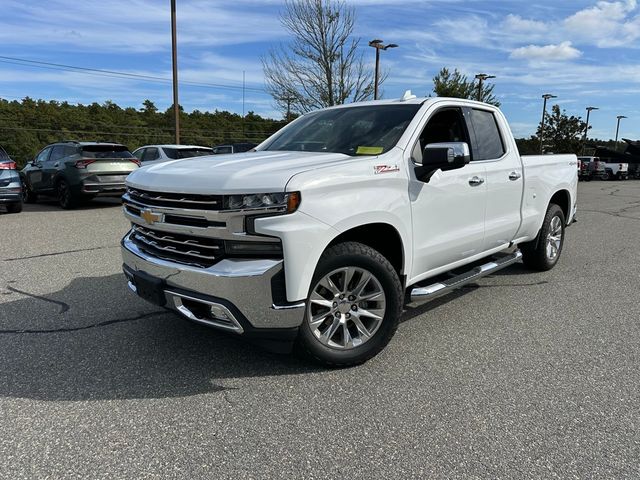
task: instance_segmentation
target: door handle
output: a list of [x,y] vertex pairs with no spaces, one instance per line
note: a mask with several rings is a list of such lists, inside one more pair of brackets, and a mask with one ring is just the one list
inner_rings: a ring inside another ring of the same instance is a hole
[[514,171],[509,174],[509,180],[514,181],[518,180],[521,176],[522,175],[518,172]]
[[484,183],[484,179],[480,177],[476,176],[473,176],[468,182],[470,186],[478,186],[483,184]]

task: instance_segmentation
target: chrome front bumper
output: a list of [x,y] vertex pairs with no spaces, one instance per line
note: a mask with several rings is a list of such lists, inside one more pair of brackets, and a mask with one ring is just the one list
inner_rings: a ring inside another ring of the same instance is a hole
[[[283,260],[271,259],[224,259],[209,268],[200,268],[176,263],[149,256],[140,250],[129,238],[128,233],[122,241],[123,268],[131,289],[135,292],[134,272],[143,272],[149,276],[162,281],[166,305],[190,320],[237,333],[244,333],[248,330],[271,329],[288,329],[300,326],[303,319],[305,303],[300,302],[293,304],[274,300],[274,287],[280,281],[284,281],[283,268]],[[206,309],[213,317],[201,315],[202,308]],[[194,309],[190,305],[199,307]]]

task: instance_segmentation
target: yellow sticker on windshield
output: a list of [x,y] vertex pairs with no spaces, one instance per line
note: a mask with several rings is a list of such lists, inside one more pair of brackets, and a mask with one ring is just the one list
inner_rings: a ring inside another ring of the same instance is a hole
[[358,155],[377,155],[382,153],[384,149],[384,147],[374,147],[362,146],[358,146],[356,153]]

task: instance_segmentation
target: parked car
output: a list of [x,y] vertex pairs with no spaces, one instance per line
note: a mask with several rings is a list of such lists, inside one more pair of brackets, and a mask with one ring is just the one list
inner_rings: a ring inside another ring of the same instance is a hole
[[49,145],[39,152],[37,156],[20,172],[25,192],[25,202],[30,203],[36,202],[39,195],[48,195],[57,197],[61,207],[67,209],[73,208],[82,201],[91,199],[97,196],[121,196],[125,189],[125,179],[127,175],[138,168],[140,163],[124,145],[112,143],[66,141]]
[[20,179],[16,163],[12,160],[4,149],[0,145],[0,205],[4,205],[9,213],[18,213],[22,211],[23,205],[22,191]]
[[601,161],[599,157],[585,156],[581,156],[583,157],[578,157],[578,161],[581,162],[581,175],[584,180],[589,181],[595,178],[602,179],[606,176],[605,167],[605,162]]
[[209,147],[198,146],[194,145],[149,145],[138,148],[132,153],[139,160],[143,166],[148,164],[173,160],[209,155],[213,154],[213,149]]
[[589,157],[578,157],[579,161],[588,163],[590,175],[592,178],[597,177],[603,180],[626,180],[629,175],[629,163],[611,162],[607,162],[599,157],[587,156]]
[[255,148],[257,145],[253,143],[235,143],[231,144],[227,144],[219,145],[213,147],[213,154],[223,154],[240,153],[247,152]]
[[543,271],[553,268],[561,257],[567,224],[571,224],[576,214],[577,172],[575,155],[521,156],[504,116],[495,106],[463,99],[441,98],[418,99],[407,94],[401,99],[348,104],[305,114],[258,146],[256,151],[214,163],[198,158],[152,166],[136,171],[127,180],[127,193],[123,196],[124,212],[133,225],[122,241],[123,268],[130,288],[147,301],[173,309],[187,319],[241,335],[296,345],[296,351],[330,367],[360,364],[380,352],[395,334],[406,298],[417,301],[435,297],[521,260],[528,268]]

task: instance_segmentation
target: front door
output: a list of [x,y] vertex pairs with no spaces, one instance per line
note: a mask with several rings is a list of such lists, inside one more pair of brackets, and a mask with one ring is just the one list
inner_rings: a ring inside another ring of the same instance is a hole
[[[486,172],[484,163],[472,162],[461,168],[444,172],[438,169],[427,182],[420,181],[412,174],[409,183],[409,192],[412,210],[414,257],[411,278],[415,279],[430,271],[468,258],[482,251],[486,202]],[[465,142],[471,145],[469,133],[462,108],[446,108],[437,110],[430,115],[422,132],[412,151],[412,158],[420,163],[422,156],[422,151],[427,144],[445,142]]]
[[34,192],[37,192],[43,190],[43,170],[45,162],[48,160],[52,149],[50,146],[44,149],[35,157],[32,168],[29,169],[27,173],[27,180],[30,187]]

